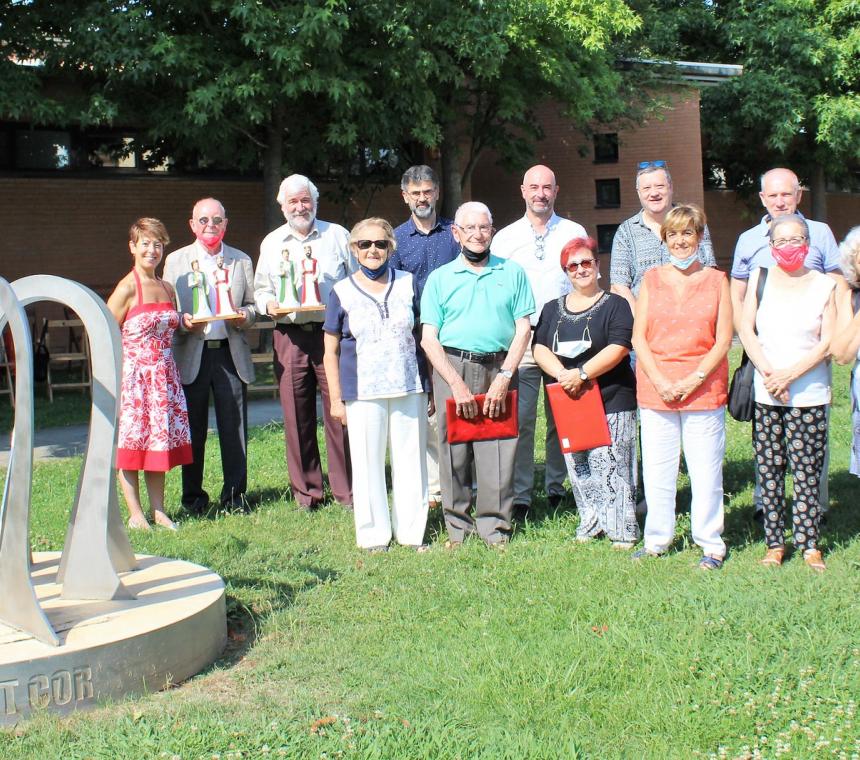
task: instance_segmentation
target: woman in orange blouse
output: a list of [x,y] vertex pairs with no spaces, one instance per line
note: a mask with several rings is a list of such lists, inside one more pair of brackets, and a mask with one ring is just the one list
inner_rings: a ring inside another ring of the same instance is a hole
[[636,558],[664,554],[674,538],[676,494],[680,452],[683,447],[692,490],[691,525],[693,541],[704,550],[699,566],[708,570],[721,568],[726,551],[721,535],[723,528],[723,499],[722,468],[725,449],[725,409],[728,386],[727,354],[732,338],[732,312],[727,277],[721,272],[703,266],[695,256],[707,222],[703,211],[692,204],[673,208],[662,223],[661,234],[669,253],[669,263],[646,272],[637,302],[632,340],[636,354],[637,398],[640,411],[644,489],[648,508],[644,533],[644,547],[632,555]]

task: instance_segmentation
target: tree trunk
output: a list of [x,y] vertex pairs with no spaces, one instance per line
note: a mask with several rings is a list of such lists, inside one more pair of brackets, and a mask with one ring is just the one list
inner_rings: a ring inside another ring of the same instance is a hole
[[811,206],[811,218],[815,220],[827,223],[826,177],[824,167],[820,163],[816,163],[812,169],[810,180]]
[[456,210],[462,204],[462,178],[460,168],[460,159],[458,135],[454,120],[443,123],[441,151],[441,172],[442,206],[441,210],[442,216],[453,218]]
[[282,107],[278,106],[273,114],[272,122],[267,128],[267,142],[263,157],[263,187],[264,201],[263,205],[265,230],[270,231],[283,224],[283,214],[276,200],[277,191],[282,178],[283,142],[284,135],[283,112]]

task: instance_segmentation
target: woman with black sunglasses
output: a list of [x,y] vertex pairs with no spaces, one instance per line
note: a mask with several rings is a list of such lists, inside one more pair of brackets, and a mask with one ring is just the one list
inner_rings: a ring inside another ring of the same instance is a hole
[[[350,249],[360,268],[333,287],[326,309],[324,363],[331,402],[331,416],[347,426],[352,468],[354,516],[358,546],[369,551],[386,551],[393,535],[397,542],[422,552],[428,509],[426,450],[429,380],[415,333],[418,322],[418,302],[412,274],[389,268],[389,259],[397,244],[390,224],[382,218],[368,218],[356,224],[350,234]],[[385,476],[386,447],[390,455],[392,478],[392,503],[390,516]]]
[[583,543],[604,534],[615,548],[630,549],[640,537],[635,515],[636,423],[635,379],[629,358],[633,320],[630,307],[624,297],[606,292],[598,284],[599,270],[596,241],[591,238],[576,238],[565,245],[560,254],[560,263],[571,284],[571,292],[545,305],[534,333],[533,354],[536,362],[549,377],[546,382],[558,382],[574,398],[595,382],[599,387],[610,432],[611,444],[564,455],[580,517],[575,540]]

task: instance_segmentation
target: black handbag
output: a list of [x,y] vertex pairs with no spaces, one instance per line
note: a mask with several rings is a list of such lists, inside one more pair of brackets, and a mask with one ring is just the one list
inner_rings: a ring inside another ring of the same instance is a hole
[[[730,385],[727,405],[729,414],[735,419],[741,422],[749,422],[753,419],[754,401],[753,383],[755,368],[745,350],[742,355],[741,363],[734,373]],[[761,301],[768,270],[763,267],[759,269],[759,275],[756,292],[757,308]]]

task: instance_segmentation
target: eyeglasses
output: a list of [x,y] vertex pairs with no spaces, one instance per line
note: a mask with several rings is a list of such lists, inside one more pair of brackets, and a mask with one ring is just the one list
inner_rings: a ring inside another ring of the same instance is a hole
[[571,261],[565,266],[566,271],[571,273],[577,271],[578,267],[584,270],[591,270],[595,262],[595,259],[591,258],[578,261]]
[[380,250],[387,250],[390,245],[390,240],[360,240],[356,241],[357,248],[361,250],[367,250],[374,246]]
[[637,170],[640,171],[650,168],[666,168],[668,163],[664,160],[657,160],[655,161],[642,161],[637,164]]
[[782,238],[776,239],[771,242],[771,245],[776,248],[782,248],[788,245],[799,246],[806,240],[806,236],[796,236],[789,238]]
[[494,228],[490,225],[470,225],[464,226],[457,224],[453,225],[456,226],[468,235],[472,235],[479,231],[483,234],[491,234]]
[[435,194],[436,190],[435,188],[428,190],[417,190],[407,191],[407,193],[410,197],[414,199],[418,199],[424,197],[431,197]]
[[214,226],[219,226],[225,221],[223,217],[217,216],[211,218],[204,216],[197,220],[200,225],[205,227],[211,223]]
[[540,235],[534,232],[534,241],[535,245],[534,252],[536,258],[541,261],[545,258],[545,240],[546,234]]

